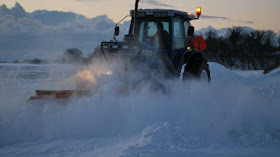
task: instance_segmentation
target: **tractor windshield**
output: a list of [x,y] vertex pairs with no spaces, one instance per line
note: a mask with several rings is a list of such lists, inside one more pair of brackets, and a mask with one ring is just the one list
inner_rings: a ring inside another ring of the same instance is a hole
[[170,47],[170,33],[169,18],[139,18],[139,29],[138,40],[139,42],[147,45],[151,45],[160,48],[165,49],[169,49]]

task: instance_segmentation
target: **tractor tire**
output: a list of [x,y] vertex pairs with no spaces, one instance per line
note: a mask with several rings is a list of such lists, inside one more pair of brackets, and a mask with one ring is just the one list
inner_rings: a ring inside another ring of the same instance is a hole
[[150,86],[149,92],[152,93],[156,93],[160,92],[164,94],[168,94],[168,88],[165,86],[167,85],[165,85],[161,82],[157,80],[155,80],[151,83],[153,84]]
[[211,78],[209,66],[207,63],[207,62],[203,57],[201,53],[194,53],[190,58],[187,63],[185,67],[185,69],[183,75],[183,80],[194,79],[198,80],[211,82]]

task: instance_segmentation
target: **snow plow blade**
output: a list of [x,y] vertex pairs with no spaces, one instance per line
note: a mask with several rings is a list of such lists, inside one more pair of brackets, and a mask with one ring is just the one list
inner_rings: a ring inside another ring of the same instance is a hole
[[36,96],[33,96],[28,99],[28,101],[36,100],[49,99],[69,99],[71,97],[81,97],[90,95],[91,92],[88,90],[61,90],[57,91],[49,90],[36,90]]

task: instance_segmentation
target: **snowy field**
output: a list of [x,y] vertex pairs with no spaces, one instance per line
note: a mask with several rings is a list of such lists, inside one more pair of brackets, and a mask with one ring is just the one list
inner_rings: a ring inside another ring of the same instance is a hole
[[[34,65],[12,64],[0,64],[0,156],[6,157],[17,156],[50,156],[55,157],[60,156],[123,157],[184,156],[199,157],[204,156],[223,157],[227,156],[250,157],[280,157],[280,69],[276,69],[267,75],[263,75],[261,71],[231,71],[216,63],[210,63],[212,83],[208,84],[203,82],[181,82],[177,80],[165,80],[170,90],[169,94],[157,93],[152,94],[147,92],[148,84],[144,84],[138,91],[131,91],[127,94],[120,94],[119,89],[125,81],[116,74],[97,72],[95,68],[83,67],[76,65]],[[87,83],[99,83],[101,87],[88,97],[70,100],[67,104],[63,102],[27,102],[28,98],[33,95],[35,89],[70,89],[77,88],[76,84],[79,79],[85,79]],[[87,68],[91,73],[85,78],[76,77],[79,70]]]

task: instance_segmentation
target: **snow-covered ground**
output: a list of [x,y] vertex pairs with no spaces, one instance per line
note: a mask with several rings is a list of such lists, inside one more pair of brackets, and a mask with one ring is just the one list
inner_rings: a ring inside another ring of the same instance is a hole
[[[142,157],[159,156],[244,156],[273,156],[278,157],[280,153],[280,125],[279,121],[280,115],[280,68],[264,76],[261,71],[231,71],[216,63],[210,63],[212,81],[210,85],[203,82],[180,82],[176,80],[166,80],[170,92],[166,94],[158,93],[147,93],[147,84],[136,92],[132,91],[128,94],[119,94],[119,87],[126,81],[114,74],[110,76],[93,75],[102,78],[101,87],[89,97],[72,100],[67,104],[56,102],[49,102],[41,104],[26,102],[29,96],[34,95],[34,89],[46,89],[72,88],[73,76],[79,69],[86,68],[75,65],[24,65],[0,64],[0,156],[86,156],[103,157],[119,156],[123,157],[136,156]],[[90,80],[95,82],[98,78],[91,79]]]
[[244,77],[252,78],[257,77],[261,77],[265,74],[263,74],[264,70],[238,70],[233,72],[237,73],[236,74],[241,76]]

